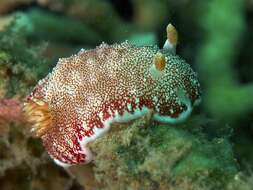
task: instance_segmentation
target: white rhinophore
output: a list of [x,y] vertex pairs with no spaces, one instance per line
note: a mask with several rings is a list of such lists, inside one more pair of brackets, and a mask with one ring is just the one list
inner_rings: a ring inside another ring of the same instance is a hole
[[167,35],[167,39],[164,44],[163,49],[166,50],[167,53],[172,54],[174,55],[176,52],[176,48],[178,41],[178,34],[176,29],[172,24],[168,24],[167,29],[166,27]]

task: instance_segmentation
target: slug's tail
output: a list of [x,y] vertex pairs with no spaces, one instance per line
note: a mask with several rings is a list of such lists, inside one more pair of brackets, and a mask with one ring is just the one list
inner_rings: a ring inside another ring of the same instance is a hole
[[40,137],[44,135],[51,126],[52,128],[52,117],[49,108],[48,104],[45,102],[44,101],[33,98],[24,103],[23,109],[26,121],[31,124],[31,128],[30,130],[35,137]]

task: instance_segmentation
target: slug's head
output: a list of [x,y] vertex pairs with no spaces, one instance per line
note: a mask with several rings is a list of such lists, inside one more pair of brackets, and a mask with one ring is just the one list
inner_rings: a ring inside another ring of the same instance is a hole
[[159,50],[155,53],[153,57],[152,64],[149,71],[152,78],[155,82],[154,89],[154,94],[156,94],[153,99],[153,103],[155,106],[155,112],[154,119],[160,122],[167,123],[176,123],[182,121],[187,118],[190,114],[194,105],[198,104],[200,101],[200,85],[198,81],[196,73],[191,69],[190,65],[185,62],[185,61],[175,54],[176,46],[178,37],[175,27],[170,24],[167,27],[167,39],[164,45],[163,49]]

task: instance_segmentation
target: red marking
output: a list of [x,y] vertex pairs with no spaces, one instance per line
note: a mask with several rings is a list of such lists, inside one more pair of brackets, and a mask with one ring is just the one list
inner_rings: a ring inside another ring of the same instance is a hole
[[142,109],[144,106],[150,109],[154,108],[154,105],[151,99],[145,99],[141,97],[139,99],[139,107],[138,105],[139,109]]
[[93,126],[91,128],[95,127],[102,128],[104,127],[102,122],[98,115],[97,114],[93,114],[93,118],[92,116],[88,123],[89,126]]
[[[48,152],[55,158],[64,163],[72,164],[76,164],[85,162],[86,155],[79,152],[82,150],[80,146],[79,141],[84,138],[88,138],[94,135],[94,127],[100,128],[104,128],[103,121],[104,121],[111,117],[114,117],[117,110],[121,116],[126,110],[130,113],[134,113],[135,109],[137,108],[137,104],[135,102],[135,98],[131,97],[127,98],[126,97],[122,99],[110,102],[106,105],[104,105],[100,112],[93,113],[90,120],[86,121],[89,130],[85,130],[82,125],[83,121],[77,120],[78,116],[73,113],[71,119],[71,131],[68,131],[68,137],[61,138],[57,130],[51,133],[50,132],[51,137],[49,136],[43,139],[44,143],[47,148]],[[139,100],[138,107],[140,110],[144,106],[151,108],[154,106],[151,100],[140,97]],[[61,147],[62,145],[66,151],[60,152],[57,146],[52,146],[53,142],[51,139],[55,139],[54,143],[55,142],[60,143]],[[61,123],[64,130],[66,125],[64,122],[70,122],[69,120],[63,120]],[[68,140],[72,141],[73,146],[69,146]],[[102,113],[102,118],[98,117],[98,113]],[[129,110],[127,106],[129,104],[132,106]],[[112,113],[110,115],[108,109],[110,109]]]
[[102,111],[103,115],[103,121],[104,121],[110,118],[111,116],[107,110],[108,109],[105,109]]

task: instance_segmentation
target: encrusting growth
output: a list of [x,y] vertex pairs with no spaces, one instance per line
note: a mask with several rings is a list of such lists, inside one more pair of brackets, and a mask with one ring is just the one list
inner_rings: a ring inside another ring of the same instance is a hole
[[167,28],[168,37],[162,50],[155,46],[149,46],[137,47],[126,42],[119,44],[108,45],[104,43],[92,50],[82,50],[76,55],[66,58],[59,59],[58,63],[51,73],[48,74],[46,78],[42,79],[27,98],[24,107],[25,114],[32,125],[31,129],[34,134],[42,139],[43,143],[49,154],[54,160],[58,164],[65,167],[70,165],[82,163],[89,163],[92,159],[92,154],[87,145],[108,131],[112,124],[121,123],[126,123],[152,113],[152,119],[158,122],[165,123],[175,123],[180,122],[187,118],[191,112],[193,107],[200,99],[200,87],[196,75],[187,63],[178,56],[174,55],[177,41],[177,33],[175,28],[169,24]]

